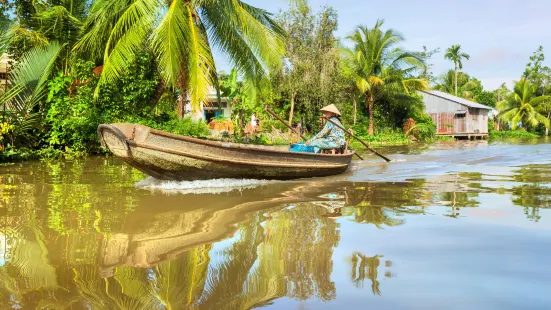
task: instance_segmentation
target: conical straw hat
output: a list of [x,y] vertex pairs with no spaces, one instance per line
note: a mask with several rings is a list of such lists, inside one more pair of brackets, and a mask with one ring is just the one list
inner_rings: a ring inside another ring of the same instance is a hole
[[337,108],[334,104],[331,104],[327,106],[322,108],[321,111],[330,112],[335,114],[339,116],[341,116],[341,114]]

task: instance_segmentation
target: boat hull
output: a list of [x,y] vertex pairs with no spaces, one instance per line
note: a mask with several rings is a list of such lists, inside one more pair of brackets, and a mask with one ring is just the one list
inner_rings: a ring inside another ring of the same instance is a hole
[[144,126],[135,124],[111,124],[98,126],[98,134],[102,143],[106,147],[115,155],[125,160],[128,164],[149,175],[161,180],[189,180],[226,178],[278,179],[282,180],[335,175],[346,171],[351,161],[353,153],[333,155],[304,153],[293,153],[284,148],[272,146],[262,146],[209,141],[171,134]]

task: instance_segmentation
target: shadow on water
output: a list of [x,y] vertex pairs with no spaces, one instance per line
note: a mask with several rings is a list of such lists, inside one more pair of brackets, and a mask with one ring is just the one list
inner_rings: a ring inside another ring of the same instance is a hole
[[[454,227],[469,219],[504,216],[501,212],[521,211],[522,217],[515,216],[515,221],[535,225],[546,218],[551,196],[551,164],[535,164],[512,166],[502,174],[453,170],[438,174],[426,173],[411,179],[398,174],[398,181],[310,180],[291,182],[248,183],[243,187],[218,190],[219,193],[185,194],[165,188],[144,189],[134,186],[145,177],[116,160],[95,158],[83,161],[68,162],[39,162],[0,167],[0,308],[88,309],[240,309],[307,301],[335,302],[345,305],[347,300],[338,299],[339,294],[350,295],[349,289],[361,291],[360,298],[367,299],[366,291],[374,297],[397,292],[393,285],[413,271],[399,267],[410,256],[399,254],[383,255],[373,240],[417,225],[418,220],[439,217],[434,221]],[[498,212],[488,201],[496,200],[511,202]],[[417,150],[400,152],[411,157],[417,155]],[[429,152],[446,152],[447,145],[442,146]],[[402,166],[424,164],[414,160]],[[349,234],[362,234],[351,239]],[[395,306],[379,304],[390,309]]]

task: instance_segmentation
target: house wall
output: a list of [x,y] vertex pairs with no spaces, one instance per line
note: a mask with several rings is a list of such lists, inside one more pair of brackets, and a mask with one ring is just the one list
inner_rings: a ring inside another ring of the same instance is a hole
[[469,133],[488,133],[488,110],[475,108],[469,108],[468,123]]
[[[467,107],[458,103],[425,93],[420,93],[422,94],[425,106],[425,112],[430,116],[437,127],[437,134],[466,133],[468,128],[468,119],[466,115],[468,111]],[[458,112],[464,112],[462,113],[456,113]]]
[[[229,108],[229,105],[227,101],[228,100],[222,99],[222,116],[228,118],[232,117],[231,116],[231,112]],[[203,106],[203,107],[204,112],[211,111],[215,111],[213,112],[218,113],[218,103],[216,102],[212,102],[207,106]],[[206,115],[206,113],[202,113],[205,115]]]
[[422,92],[422,94],[425,106],[425,111],[428,113],[440,113],[444,112],[449,113],[454,113],[457,111],[467,111],[467,107],[458,103],[441,98],[427,93]]
[[[217,113],[218,109],[218,104],[217,102],[213,102],[208,105],[201,103],[201,107],[200,110],[193,113],[191,111],[191,106],[188,102],[186,105],[186,112],[187,110],[186,116],[189,112],[189,114],[193,119],[201,119],[206,121],[206,112],[208,112],[212,111],[212,113]],[[231,116],[231,111],[227,99],[222,98],[222,112],[223,117],[230,118]]]
[[488,127],[487,123],[488,117],[488,110],[475,108],[470,108],[464,105],[436,96],[427,93],[421,92],[425,106],[425,112],[430,116],[437,127],[437,134],[443,134],[441,135],[451,134],[474,133],[488,133]]

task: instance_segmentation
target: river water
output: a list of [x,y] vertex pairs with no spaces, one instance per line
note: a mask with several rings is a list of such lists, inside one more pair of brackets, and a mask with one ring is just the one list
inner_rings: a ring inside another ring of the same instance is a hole
[[387,164],[366,153],[367,161],[354,162],[349,172],[336,177],[292,181],[218,180],[195,182],[160,182],[147,177],[118,160],[110,157],[71,161],[50,161],[22,163],[0,166],[0,309],[245,309],[259,307],[278,309],[502,309],[551,309],[551,145],[542,140],[525,143],[458,142],[380,149],[394,161]]

